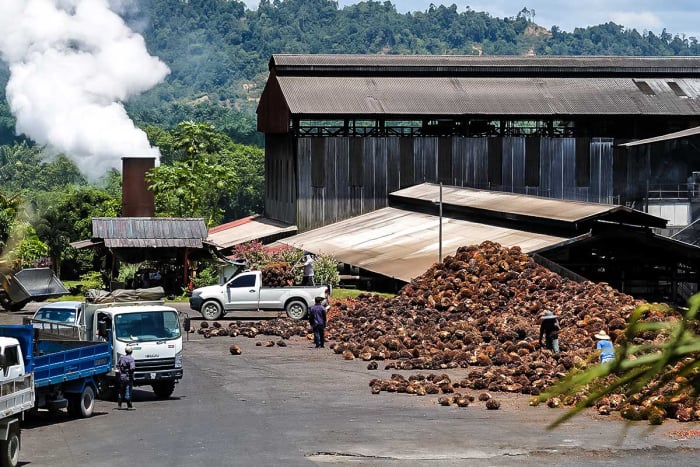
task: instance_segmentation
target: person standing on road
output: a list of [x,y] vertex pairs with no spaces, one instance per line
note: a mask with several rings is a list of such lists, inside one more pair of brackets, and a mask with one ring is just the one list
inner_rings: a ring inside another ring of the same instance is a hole
[[304,270],[303,271],[303,275],[302,286],[315,286],[314,275],[314,264],[315,260],[314,256],[309,252],[304,252],[303,263]]
[[127,408],[131,409],[132,405],[131,398],[133,386],[133,381],[135,366],[135,360],[132,354],[133,350],[131,345],[127,345],[125,349],[126,354],[121,356],[118,361],[119,377],[119,383],[118,406],[121,410],[123,400],[127,403]]
[[593,336],[598,340],[596,344],[596,350],[600,350],[600,363],[605,363],[611,361],[615,359],[615,355],[614,348],[609,335],[603,330],[602,330]]
[[555,355],[559,353],[558,333],[560,328],[557,317],[550,310],[546,310],[542,318],[539,336],[539,344],[542,346],[543,337],[545,337],[546,348],[552,351]]
[[326,309],[327,308],[323,305],[324,297],[315,297],[315,305],[309,309],[309,320],[311,324],[314,336],[314,343],[316,348],[323,348],[325,344]]

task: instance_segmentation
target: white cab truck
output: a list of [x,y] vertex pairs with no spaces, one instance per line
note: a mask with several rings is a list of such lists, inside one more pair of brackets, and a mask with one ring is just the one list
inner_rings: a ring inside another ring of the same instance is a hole
[[[100,396],[109,399],[113,398],[118,385],[116,368],[119,358],[125,354],[126,345],[131,345],[135,359],[134,386],[151,386],[157,398],[167,399],[173,393],[175,386],[183,376],[182,358],[183,344],[179,313],[175,308],[163,305],[163,300],[149,301],[109,301],[101,303],[77,302],[64,302],[48,304],[39,308],[30,322],[41,334],[54,335],[63,339],[69,338],[88,341],[110,341],[113,349],[113,368],[101,379]],[[50,318],[52,310],[65,311],[67,307],[72,309],[75,317],[73,324],[66,324]]]
[[225,314],[240,311],[284,311],[290,318],[301,319],[305,317],[309,308],[314,305],[315,297],[320,296],[325,298],[329,296],[331,292],[330,286],[304,286],[270,287],[262,286],[262,273],[258,271],[248,271],[236,275],[223,285],[215,285],[198,288],[192,291],[190,299],[190,307],[194,310],[200,312],[205,319],[212,320],[219,319]]
[[14,368],[8,365],[5,355],[6,350],[10,352],[20,352],[17,360],[22,363],[21,352],[17,339],[5,337],[0,337],[0,385],[3,389],[0,395],[0,411],[1,415],[0,422],[0,466],[4,467],[9,466],[13,467],[18,464],[21,441],[21,430],[20,423],[24,417],[24,412],[34,408],[35,392],[32,374],[25,371],[23,363]]

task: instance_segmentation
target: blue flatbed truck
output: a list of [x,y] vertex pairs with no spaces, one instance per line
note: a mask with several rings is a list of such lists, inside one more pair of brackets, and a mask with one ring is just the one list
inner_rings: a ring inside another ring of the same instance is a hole
[[19,463],[19,456],[21,444],[21,429],[20,424],[26,411],[42,408],[56,411],[66,407],[72,416],[80,418],[90,417],[93,413],[96,393],[100,377],[111,370],[112,350],[110,342],[98,342],[43,340],[38,338],[38,331],[31,325],[2,325],[0,329],[0,414],[0,467],[16,467]]
[[35,408],[43,408],[53,411],[67,408],[70,415],[80,419],[92,416],[99,379],[110,371],[112,364],[112,350],[110,342],[94,342],[41,339],[32,325],[1,325],[0,330],[0,337],[10,338],[16,341],[17,350],[12,350],[10,343],[3,347],[5,375],[33,374],[35,394]]

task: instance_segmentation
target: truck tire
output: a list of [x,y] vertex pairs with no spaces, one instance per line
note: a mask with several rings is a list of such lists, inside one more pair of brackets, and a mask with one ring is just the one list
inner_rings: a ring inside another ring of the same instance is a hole
[[167,399],[171,396],[174,391],[175,383],[171,381],[167,382],[153,383],[152,387],[155,394],[158,399]]
[[19,456],[21,441],[21,431],[19,425],[15,424],[10,430],[8,434],[8,439],[0,442],[0,467],[16,467],[19,462]]
[[306,316],[308,307],[304,300],[295,299],[288,302],[285,309],[288,317],[297,320],[303,319]]
[[8,296],[2,296],[0,299],[0,304],[5,310],[9,311],[13,311],[13,312],[22,310],[28,302],[28,300],[23,301],[19,302],[14,302],[10,300]]
[[215,320],[219,319],[222,315],[222,308],[219,302],[215,300],[208,300],[203,303],[201,310],[201,313],[204,318],[208,320]]
[[97,380],[97,397],[105,401],[117,401],[117,389],[112,380],[106,377],[102,377]]
[[95,392],[91,385],[86,385],[81,394],[70,395],[68,411],[71,416],[77,418],[88,418],[92,416],[95,404]]

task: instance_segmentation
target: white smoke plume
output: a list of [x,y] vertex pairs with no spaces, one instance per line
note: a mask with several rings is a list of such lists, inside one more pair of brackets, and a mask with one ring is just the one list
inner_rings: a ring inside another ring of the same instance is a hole
[[9,64],[10,76],[6,91],[8,103],[17,120],[16,133],[24,134],[54,153],[64,153],[73,159],[84,173],[92,178],[100,177],[109,168],[121,169],[121,156],[159,156],[159,149],[151,147],[144,132],[137,128],[128,116],[123,105],[128,98],[148,90],[163,80],[170,71],[165,64],[148,53],[142,36],[130,30],[114,9],[124,7],[124,1],[92,0],[0,0],[0,58]]

